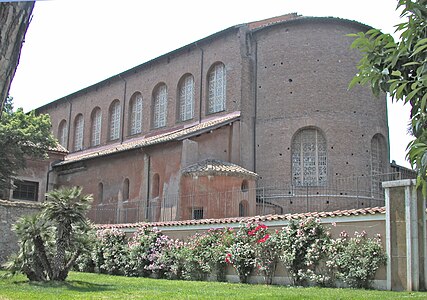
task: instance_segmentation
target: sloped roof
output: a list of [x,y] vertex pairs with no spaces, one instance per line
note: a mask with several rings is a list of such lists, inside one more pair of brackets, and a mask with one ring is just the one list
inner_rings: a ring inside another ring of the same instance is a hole
[[257,174],[242,167],[233,163],[214,159],[208,159],[189,166],[181,170],[182,174],[188,176],[208,176],[212,175],[221,176],[228,176],[251,177],[257,177]]
[[40,208],[42,207],[42,203],[38,202],[23,201],[11,200],[0,200],[0,206],[13,207],[19,207],[36,208]]
[[240,112],[238,111],[225,115],[204,120],[200,123],[192,124],[187,127],[176,129],[165,133],[161,133],[157,135],[151,136],[148,134],[142,137],[137,138],[125,141],[122,144],[116,143],[93,149],[89,149],[82,151],[72,153],[65,157],[64,161],[57,163],[56,166],[63,165],[75,162],[108,155],[121,152],[153,145],[173,141],[177,141],[213,130],[238,120],[240,116]]
[[151,227],[168,227],[172,226],[176,227],[183,226],[210,225],[215,225],[222,224],[225,226],[232,224],[237,224],[252,221],[268,222],[271,221],[289,221],[293,219],[297,219],[310,217],[319,218],[330,218],[348,216],[370,215],[381,214],[385,214],[385,207],[375,207],[371,208],[365,208],[345,210],[338,210],[330,212],[312,212],[292,214],[256,216],[252,217],[239,217],[215,219],[188,220],[180,221],[152,222],[127,223],[119,224],[99,224],[95,226],[99,229],[115,228],[122,229],[137,228],[142,226]]
[[68,150],[59,143],[57,143],[55,147],[53,147],[49,148],[49,151],[54,152],[65,154],[68,154],[69,152]]

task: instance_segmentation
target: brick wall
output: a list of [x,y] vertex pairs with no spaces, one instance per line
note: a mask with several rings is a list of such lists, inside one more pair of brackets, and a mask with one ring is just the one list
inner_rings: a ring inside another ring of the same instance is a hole
[[9,255],[16,252],[18,248],[17,239],[16,235],[12,230],[13,224],[22,216],[37,213],[40,209],[41,205],[38,203],[22,202],[14,201],[0,200],[0,231],[1,235],[0,244],[0,264],[4,263]]

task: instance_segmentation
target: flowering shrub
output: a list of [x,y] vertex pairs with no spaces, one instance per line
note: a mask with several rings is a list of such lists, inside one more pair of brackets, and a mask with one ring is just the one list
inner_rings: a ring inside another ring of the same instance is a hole
[[280,258],[287,269],[290,275],[294,285],[306,285],[309,281],[318,283],[324,285],[331,280],[330,272],[320,271],[321,262],[327,258],[330,241],[331,240],[329,234],[320,223],[320,219],[310,218],[291,220],[287,226],[282,229],[281,236],[281,242],[282,249]]
[[233,266],[239,276],[240,282],[242,283],[246,283],[248,277],[253,270],[255,266],[256,262],[255,261],[256,255],[254,246],[258,240],[258,231],[264,229],[262,228],[266,225],[262,225],[257,222],[249,222],[245,224],[241,224],[239,229],[234,236],[234,240],[232,245],[226,250],[228,250],[226,254],[225,261]]
[[255,259],[255,263],[258,271],[264,278],[265,284],[272,284],[272,282],[279,258],[281,247],[281,242],[279,233],[277,230],[272,233],[268,233],[267,226],[260,224],[256,227],[258,230],[254,232],[257,237],[256,245],[254,245],[256,258]]
[[154,246],[155,242],[157,238],[161,233],[155,228],[149,228],[144,226],[139,228],[133,235],[131,239],[128,244],[129,252],[129,261],[126,267],[126,276],[141,276],[145,277],[150,275],[152,273],[148,270],[148,266],[151,262],[148,257],[148,256]]
[[380,235],[374,238],[368,238],[365,230],[361,233],[355,232],[354,237],[350,238],[344,230],[338,239],[333,242],[333,252],[331,258],[337,269],[337,277],[341,279],[351,287],[360,288],[369,288],[372,281],[378,268],[386,263],[386,256],[381,245]]
[[187,244],[182,241],[178,240],[168,239],[165,244],[158,258],[158,265],[162,266],[161,274],[165,277],[169,279],[183,279],[185,274],[185,268],[188,262],[189,255],[190,255]]
[[226,264],[224,260],[224,253],[227,247],[231,245],[232,237],[233,233],[231,229],[225,228],[219,229],[211,229],[203,233],[197,233],[189,238],[187,245],[188,250],[185,271],[185,278],[195,280],[205,280],[209,274],[216,274],[219,281],[223,281],[225,278],[225,270]]
[[128,249],[126,246],[126,237],[124,232],[114,228],[112,229],[97,230],[97,234],[98,242],[92,259],[95,263],[96,268],[95,268],[97,272],[110,274],[115,275],[123,275],[125,272],[125,267],[128,260]]
[[154,241],[151,245],[148,250],[145,254],[148,260],[148,264],[144,268],[152,273],[157,278],[163,278],[167,272],[169,267],[166,263],[167,260],[162,256],[167,255],[163,252],[169,247],[169,243],[171,243],[171,239],[168,236],[161,234],[161,232],[155,228],[151,230],[153,230],[156,235]]

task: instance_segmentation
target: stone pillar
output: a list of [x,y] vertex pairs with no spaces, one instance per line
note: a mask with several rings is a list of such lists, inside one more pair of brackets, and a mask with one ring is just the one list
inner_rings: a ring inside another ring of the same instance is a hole
[[426,202],[420,191],[416,187],[416,180],[407,179],[394,181],[384,182],[386,207],[386,247],[388,259],[387,264],[387,289],[392,290],[400,290],[415,291],[427,288],[426,276],[427,270],[427,259],[426,254],[427,250],[426,229]]

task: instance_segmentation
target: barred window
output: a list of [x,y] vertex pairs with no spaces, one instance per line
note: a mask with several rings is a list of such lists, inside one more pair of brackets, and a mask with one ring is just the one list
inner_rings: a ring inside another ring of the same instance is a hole
[[120,119],[121,109],[120,102],[117,100],[111,104],[110,109],[110,140],[115,140],[119,138],[120,134]]
[[203,208],[193,208],[192,211],[192,219],[196,220],[203,219],[204,217],[204,212]]
[[138,134],[142,132],[142,95],[138,93],[132,97],[130,107],[131,107],[130,112],[131,113],[130,118],[130,134],[133,135]]
[[66,120],[62,120],[60,123],[58,131],[58,140],[61,145],[65,147],[67,147],[68,131],[67,123]]
[[327,184],[327,161],[326,140],[318,129],[311,128],[301,130],[294,136],[292,144],[292,170],[293,184],[296,186],[322,186]]
[[247,200],[242,200],[241,202],[240,200],[239,207],[239,217],[245,217],[249,215],[248,202]]
[[83,141],[84,125],[84,121],[83,116],[84,115],[80,114],[76,116],[74,124],[74,149],[75,151],[82,150],[83,148]]
[[192,75],[187,75],[180,81],[179,92],[179,101],[180,121],[184,121],[192,119],[194,114],[194,79]]
[[98,107],[93,110],[91,118],[92,123],[91,134],[91,144],[92,146],[96,146],[100,144],[101,136],[101,132],[102,116],[101,111],[99,107]]
[[38,194],[39,184],[38,182],[26,181],[15,181],[14,184],[16,187],[13,191],[13,198],[16,199],[21,200],[25,200],[38,201]]
[[219,112],[225,110],[226,96],[226,77],[225,66],[221,63],[217,63],[212,69],[209,74],[208,81],[208,113],[214,113]]
[[162,84],[164,85],[159,86],[154,93],[154,105],[153,109],[154,109],[153,113],[154,119],[153,126],[154,128],[158,128],[166,126],[167,108],[167,89],[166,85]]

